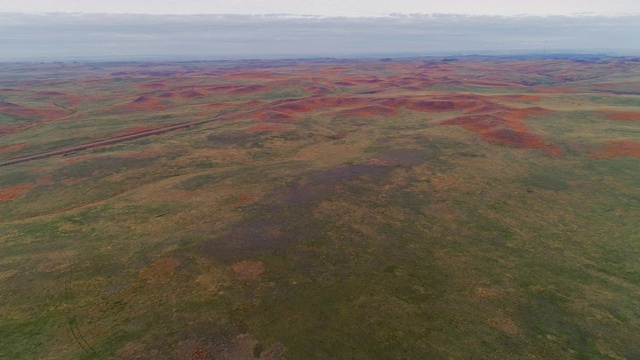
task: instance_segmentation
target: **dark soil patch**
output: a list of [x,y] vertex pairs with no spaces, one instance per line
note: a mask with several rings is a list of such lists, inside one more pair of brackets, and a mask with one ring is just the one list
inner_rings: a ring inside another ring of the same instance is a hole
[[280,122],[288,122],[294,119],[294,117],[290,114],[284,112],[278,111],[262,111],[257,114],[257,119],[261,121]]
[[427,162],[434,155],[423,149],[394,149],[385,151],[378,152],[374,158],[386,165],[391,166],[415,166]]
[[258,220],[256,221],[246,221],[239,224],[233,229],[220,237],[211,241],[203,246],[203,253],[221,261],[227,261],[234,262],[269,250],[273,250],[288,244],[294,240],[283,229],[283,224],[277,221],[269,220]]
[[379,181],[387,176],[390,168],[383,166],[361,165],[350,166],[335,168],[307,175],[304,180],[300,183],[293,185],[281,190],[279,195],[281,201],[284,206],[299,206],[323,199],[330,195],[333,189],[341,183],[358,179],[365,179],[371,181]]

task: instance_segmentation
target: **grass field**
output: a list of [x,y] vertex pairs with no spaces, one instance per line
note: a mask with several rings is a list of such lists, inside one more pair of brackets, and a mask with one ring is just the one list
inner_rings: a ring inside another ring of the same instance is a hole
[[107,146],[0,167],[0,359],[639,359],[640,349],[640,68],[633,59],[611,58],[590,61],[478,59],[452,61],[435,59],[377,60],[240,61],[175,63],[92,63],[0,64],[0,161],[181,123],[219,117],[216,121]]

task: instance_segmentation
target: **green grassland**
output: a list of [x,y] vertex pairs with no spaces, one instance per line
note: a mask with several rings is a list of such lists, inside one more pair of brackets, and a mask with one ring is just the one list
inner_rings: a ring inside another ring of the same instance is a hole
[[[36,107],[51,101],[25,97],[42,91],[89,95],[66,117],[0,136],[0,146],[29,144],[2,154],[2,160],[112,136],[137,126],[156,126],[221,115],[239,115],[177,131],[61,156],[0,167],[0,192],[15,191],[0,207],[0,359],[638,359],[640,353],[640,156],[595,157],[608,141],[640,142],[640,121],[612,121],[602,111],[639,112],[640,95],[599,92],[599,83],[640,81],[640,72],[627,61],[616,59],[603,62],[470,60],[439,64],[436,60],[325,62],[151,64],[11,65],[0,86],[23,91],[2,93],[3,101]],[[312,97],[314,83],[327,87],[326,97],[376,91],[374,98],[535,95],[540,98],[495,98],[490,101],[516,109],[538,106],[552,111],[520,120],[529,129],[561,152],[484,140],[483,134],[441,122],[465,114],[462,110],[424,112],[402,107],[393,115],[354,116],[339,113],[351,105],[318,108],[285,121],[259,120],[257,112],[280,100]],[[135,86],[164,80],[172,91],[183,86],[268,85],[266,90],[244,94],[212,93],[193,99],[171,98],[164,110],[119,111],[117,105],[137,98],[147,91]],[[428,80],[411,88],[354,81],[374,77],[391,82],[420,73]],[[481,78],[513,85],[449,84],[443,76],[453,79]],[[201,111],[207,104],[232,103],[229,108]],[[536,91],[541,86],[575,90],[561,93]],[[270,75],[274,78],[225,76],[238,73]],[[106,81],[112,73],[124,73],[121,80]],[[1,116],[2,126],[15,121]]]

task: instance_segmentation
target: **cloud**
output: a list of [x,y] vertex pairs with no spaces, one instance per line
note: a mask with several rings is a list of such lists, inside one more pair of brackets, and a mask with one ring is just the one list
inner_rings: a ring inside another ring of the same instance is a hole
[[410,54],[433,54],[478,53],[485,54],[539,51],[607,52],[640,53],[640,16],[482,16],[437,14],[425,15],[400,15],[356,18],[276,15],[139,15],[117,14],[0,14],[0,60],[119,58],[123,59],[150,56],[161,58],[199,59],[204,58],[214,59],[251,57],[352,56]]

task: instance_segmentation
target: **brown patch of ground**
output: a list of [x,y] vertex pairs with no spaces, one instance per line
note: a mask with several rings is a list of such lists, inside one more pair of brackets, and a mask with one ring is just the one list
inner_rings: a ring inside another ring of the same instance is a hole
[[503,332],[508,335],[513,336],[517,335],[520,330],[516,323],[509,317],[503,314],[499,314],[498,316],[488,319],[487,322],[489,325]]
[[602,113],[605,115],[606,119],[610,120],[619,121],[640,121],[640,112],[633,112],[611,111],[603,111]]
[[595,159],[603,159],[619,157],[623,156],[630,157],[636,157],[640,158],[640,142],[621,140],[612,140],[606,142],[600,152],[591,155],[588,157]]
[[475,289],[475,297],[478,299],[491,299],[496,298],[502,295],[503,293],[502,291],[494,289],[480,287]]
[[180,265],[181,261],[177,259],[173,258],[162,258],[157,260],[153,263],[147,267],[141,269],[139,273],[139,278],[145,280],[151,284],[164,284],[169,282],[173,276],[176,268]]
[[1,272],[0,273],[0,281],[10,278],[18,273],[18,270],[12,269],[13,270],[9,270]]
[[55,254],[49,255],[45,262],[38,267],[37,271],[41,273],[47,273],[58,272],[62,271],[66,269],[71,265],[67,259],[61,254]]
[[284,346],[280,343],[276,343],[267,348],[256,339],[249,334],[240,334],[231,339],[227,342],[222,344],[212,344],[204,341],[186,340],[179,343],[169,357],[171,359],[204,360],[252,360],[256,359],[269,360],[276,360],[283,359],[286,352]]
[[12,200],[19,198],[23,196],[31,189],[32,185],[30,184],[23,183],[19,184],[0,189],[0,202]]
[[234,200],[233,204],[234,206],[243,205],[247,204],[254,200],[254,198],[248,195],[240,195]]
[[241,261],[232,265],[231,268],[238,278],[242,280],[254,280],[258,278],[262,274],[265,272],[264,264],[260,261],[252,261],[244,260],[246,261]]
[[144,349],[144,345],[140,343],[130,342],[124,345],[121,349],[117,350],[114,354],[116,357],[128,359],[133,359],[135,355],[139,355]]
[[13,152],[16,151],[17,151],[23,148],[28,144],[26,143],[20,143],[18,144],[14,144],[10,145],[0,146],[0,154]]

